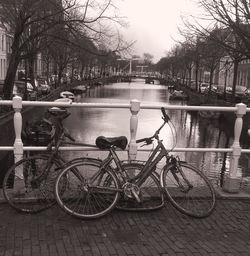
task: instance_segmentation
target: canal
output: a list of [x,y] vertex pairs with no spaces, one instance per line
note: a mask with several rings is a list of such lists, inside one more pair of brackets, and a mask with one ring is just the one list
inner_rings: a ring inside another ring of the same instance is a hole
[[[234,124],[230,126],[225,123],[223,119],[217,120],[208,120],[201,117],[195,112],[188,112],[184,110],[168,110],[168,114],[177,132],[177,142],[176,147],[191,147],[224,148],[232,145]],[[100,135],[107,136],[117,136],[124,135],[130,138],[130,128],[129,130],[131,112],[127,109],[104,109],[94,108],[90,109],[84,108],[71,108],[71,115],[65,122],[72,135],[79,141],[93,144],[96,137]],[[169,101],[170,95],[166,86],[158,84],[145,84],[145,79],[135,79],[130,83],[116,83],[94,88],[84,94],[77,96],[76,101],[81,102],[93,102],[126,103],[133,99],[137,99],[142,103],[151,103],[159,105],[163,104],[182,105],[187,104],[183,101]],[[203,153],[199,152],[183,152],[177,154],[184,160],[202,169],[216,184],[220,183],[221,172],[228,171],[229,165],[229,154],[208,152]],[[138,123],[137,138],[147,137],[152,135],[162,122],[160,110],[140,110],[138,115],[139,121]],[[168,148],[172,148],[175,143],[173,135],[168,126],[161,134],[161,137]],[[240,161],[243,171],[243,175],[250,176],[248,169],[248,159],[246,155],[242,154]],[[152,148],[151,145],[148,149]]]

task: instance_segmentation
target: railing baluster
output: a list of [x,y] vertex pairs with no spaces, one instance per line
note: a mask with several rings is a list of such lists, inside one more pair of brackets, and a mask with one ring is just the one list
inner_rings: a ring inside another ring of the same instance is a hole
[[131,100],[131,106],[130,110],[132,115],[131,114],[130,125],[130,134],[131,136],[129,146],[129,152],[128,150],[129,158],[130,160],[134,160],[136,159],[137,151],[136,139],[136,135],[138,124],[138,117],[137,115],[140,110],[140,103],[138,100],[134,99],[135,100]]
[[240,183],[242,176],[241,172],[239,172],[239,168],[238,163],[239,165],[239,159],[241,154],[240,137],[242,131],[243,123],[243,117],[246,113],[246,105],[242,103],[238,103],[240,104],[236,104],[237,109],[236,114],[236,119],[234,129],[234,139],[233,143],[231,147],[233,151],[231,155],[230,162],[229,174],[228,177],[227,175],[223,184],[223,189],[228,192],[238,192],[240,188]]
[[13,108],[15,112],[14,115],[14,126],[15,134],[14,151],[15,162],[16,162],[22,159],[23,155],[23,143],[21,138],[22,124],[22,117],[21,113],[22,105],[22,98],[18,96],[14,96],[16,97],[13,97]]

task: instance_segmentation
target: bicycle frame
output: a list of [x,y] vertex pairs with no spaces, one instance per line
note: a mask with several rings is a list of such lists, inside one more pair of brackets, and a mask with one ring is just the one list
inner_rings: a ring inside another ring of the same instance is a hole
[[[139,178],[138,179],[135,184],[138,186],[142,185],[149,176],[150,176],[158,162],[164,157],[168,158],[168,153],[161,140],[158,140],[158,144],[149,158],[146,162],[146,164],[144,165]],[[129,178],[123,167],[121,162],[116,152],[114,147],[109,148],[109,153],[106,159],[104,159],[102,164],[101,169],[105,169],[108,165],[109,166],[112,161],[114,161],[119,173],[124,183],[128,181],[130,179]]]
[[155,148],[153,152],[148,159],[143,167],[142,171],[141,172],[141,177],[137,180],[136,184],[137,186],[141,186],[154,170],[155,170],[157,163],[161,161],[163,157],[166,157],[168,160],[168,152],[162,142],[163,141],[158,139],[157,141],[158,143],[157,147]]
[[129,176],[128,178],[127,174],[123,168],[120,160],[118,156],[115,151],[115,149],[116,148],[112,147],[109,149],[109,153],[106,159],[103,160],[103,163],[101,169],[105,169],[108,166],[110,166],[110,164],[113,160],[115,162],[116,166],[117,167],[119,171],[118,172],[123,180],[124,182],[128,181]]

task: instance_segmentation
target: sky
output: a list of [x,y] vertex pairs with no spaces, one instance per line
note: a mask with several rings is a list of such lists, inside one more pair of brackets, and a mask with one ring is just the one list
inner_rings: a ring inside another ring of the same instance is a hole
[[158,62],[160,58],[165,56],[166,51],[169,51],[176,44],[176,40],[180,39],[180,36],[178,32],[178,26],[182,26],[181,16],[185,15],[198,14],[198,9],[193,0],[123,0],[119,5],[120,13],[126,17],[129,24],[128,28],[122,32],[125,39],[132,41],[136,41],[133,54],[143,57],[143,53],[149,53],[154,56],[153,62]]

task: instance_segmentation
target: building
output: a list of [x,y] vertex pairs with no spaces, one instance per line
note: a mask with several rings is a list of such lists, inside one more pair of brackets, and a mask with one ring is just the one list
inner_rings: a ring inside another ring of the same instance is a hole
[[5,78],[7,69],[8,59],[7,59],[10,48],[9,41],[9,39],[5,30],[3,27],[0,27],[0,81],[3,81]]

